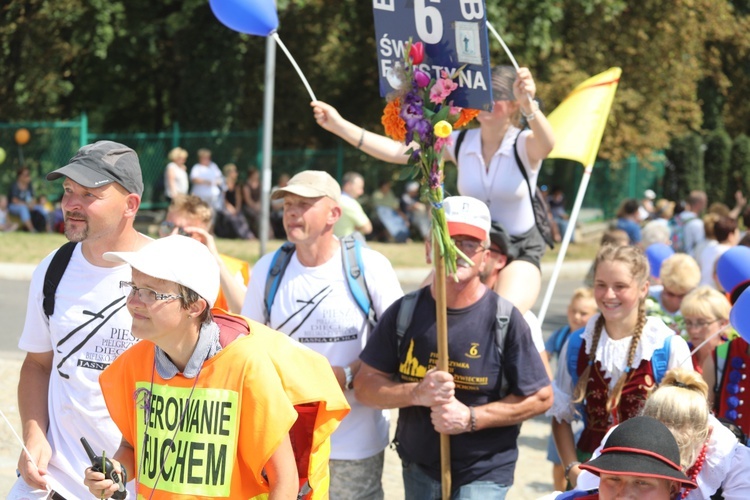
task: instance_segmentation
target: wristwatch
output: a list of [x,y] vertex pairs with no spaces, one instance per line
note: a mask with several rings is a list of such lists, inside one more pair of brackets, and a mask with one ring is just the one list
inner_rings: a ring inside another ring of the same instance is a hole
[[353,387],[353,376],[352,371],[349,365],[345,365],[343,369],[345,376],[345,381],[344,388],[350,391]]

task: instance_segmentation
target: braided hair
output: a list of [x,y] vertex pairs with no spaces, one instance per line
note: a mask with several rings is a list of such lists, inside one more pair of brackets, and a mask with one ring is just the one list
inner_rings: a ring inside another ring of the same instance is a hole
[[[649,275],[649,267],[647,258],[639,248],[632,246],[622,246],[604,245],[599,251],[594,262],[594,275],[601,262],[621,262],[628,265],[634,280],[641,286],[646,283]],[[645,296],[640,301],[638,307],[638,320],[632,336],[629,348],[627,364],[622,375],[615,385],[607,402],[607,413],[618,406],[623,388],[627,380],[643,330],[646,323]],[[573,394],[573,401],[579,403],[584,400],[591,369],[596,360],[596,352],[604,325],[604,316],[600,314],[596,321],[592,338],[592,342],[588,356],[588,364],[579,378]]]

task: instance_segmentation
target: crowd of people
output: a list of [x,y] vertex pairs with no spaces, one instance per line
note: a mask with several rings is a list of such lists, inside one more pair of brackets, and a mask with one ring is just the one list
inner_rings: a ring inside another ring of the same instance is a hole
[[[750,346],[729,327],[733,307],[750,283],[750,257],[735,250],[738,211],[700,219],[707,205],[704,193],[693,192],[679,215],[656,211],[674,207],[645,195],[647,203],[624,203],[615,228],[605,234],[584,286],[571,293],[567,325],[544,342],[541,327],[530,309],[539,295],[545,242],[535,221],[528,178],[534,186],[542,162],[555,144],[548,121],[533,100],[536,86],[527,68],[493,70],[494,110],[479,112],[479,127],[460,137],[455,131],[444,157],[457,166],[459,195],[443,199],[447,229],[460,254],[455,272],[445,283],[443,299],[432,276],[419,290],[404,294],[390,261],[363,241],[377,226],[358,202],[365,189],[362,174],[350,172],[339,183],[326,172],[307,170],[282,180],[272,194],[271,227],[282,226],[287,242],[253,265],[219,253],[214,237],[219,226],[256,228],[259,215],[257,170],[241,183],[236,164],[219,169],[205,149],[188,175],[184,150],[172,150],[165,181],[171,204],[155,240],[133,227],[144,189],[139,158],[131,148],[108,140],[85,146],[67,164],[47,175],[49,182],[62,178],[65,245],[41,261],[32,278],[20,348],[26,352],[17,393],[25,447],[18,460],[19,477],[8,497],[72,499],[129,495],[133,498],[384,499],[382,476],[391,409],[399,409],[394,446],[401,459],[406,500],[434,500],[441,497],[441,434],[450,436],[451,499],[504,498],[513,485],[521,423],[546,413],[551,419],[554,497],[615,499],[634,492],[645,498],[750,498],[750,452],[744,445],[750,417],[743,400]],[[431,258],[429,215],[413,183],[399,200],[386,181],[373,195],[379,221],[394,241],[405,241],[417,229]],[[405,163],[408,146],[353,125],[327,103],[314,101],[313,116],[320,125],[366,153],[395,163]],[[437,306],[445,300],[449,370],[438,369]],[[112,462],[111,470],[91,461],[79,440],[83,437]],[[711,283],[701,286],[702,257],[713,248]],[[649,223],[667,227],[663,238],[643,247]],[[653,220],[641,228],[642,208]]]

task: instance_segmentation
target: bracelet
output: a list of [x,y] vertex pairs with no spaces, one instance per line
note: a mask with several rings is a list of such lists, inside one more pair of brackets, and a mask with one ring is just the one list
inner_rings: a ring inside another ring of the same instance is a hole
[[361,149],[361,148],[363,144],[365,133],[365,129],[366,128],[362,127],[361,134],[357,147],[357,149]]
[[527,122],[533,121],[535,119],[535,115],[538,110],[539,112],[539,106],[537,102],[533,100],[532,101],[532,108],[531,110],[528,114],[524,112],[522,108],[519,107],[521,113],[524,118]]
[[569,480],[569,475],[570,471],[572,468],[581,464],[581,462],[577,461],[573,461],[568,464],[565,468],[564,472],[564,476],[566,480]]
[[476,425],[477,423],[475,411],[474,407],[469,406],[470,416],[470,428],[469,432],[475,432],[476,430]]

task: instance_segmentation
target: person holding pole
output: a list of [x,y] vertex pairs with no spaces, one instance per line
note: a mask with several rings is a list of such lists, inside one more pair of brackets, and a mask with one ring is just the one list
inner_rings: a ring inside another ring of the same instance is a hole
[[[460,194],[477,198],[488,204],[493,220],[501,223],[511,235],[515,258],[503,271],[503,279],[497,282],[496,292],[509,300],[524,313],[535,303],[541,287],[540,262],[545,250],[545,243],[535,224],[532,202],[521,169],[525,170],[532,189],[536,189],[536,181],[542,161],[553,150],[554,140],[552,129],[543,113],[532,99],[537,91],[529,68],[519,68],[518,73],[512,66],[496,66],[492,72],[492,85],[494,104],[493,111],[481,111],[477,117],[480,127],[466,132],[462,137],[459,158],[455,157],[460,132],[453,132],[451,139],[453,145],[444,149],[444,159],[454,162],[458,167],[458,189]],[[312,101],[314,116],[318,124],[371,156],[390,163],[406,164],[409,157],[408,151],[411,146],[365,130],[341,117],[335,108],[322,101]],[[522,131],[520,119],[523,115],[530,128]],[[518,165],[514,149],[522,164]]]
[[405,496],[407,500],[436,499],[441,497],[441,470],[438,433],[451,435],[452,498],[504,498],[513,481],[514,468],[518,456],[517,441],[520,423],[543,412],[551,406],[552,389],[542,361],[532,341],[528,326],[520,311],[483,284],[480,277],[485,268],[489,250],[490,210],[481,200],[457,195],[443,201],[449,233],[469,261],[459,257],[455,280],[447,277],[445,285],[450,372],[435,369],[437,352],[435,284],[420,289],[395,302],[383,315],[360,357],[362,363],[354,382],[355,395],[362,404],[377,408],[400,408],[396,436],[397,449],[402,460]]

